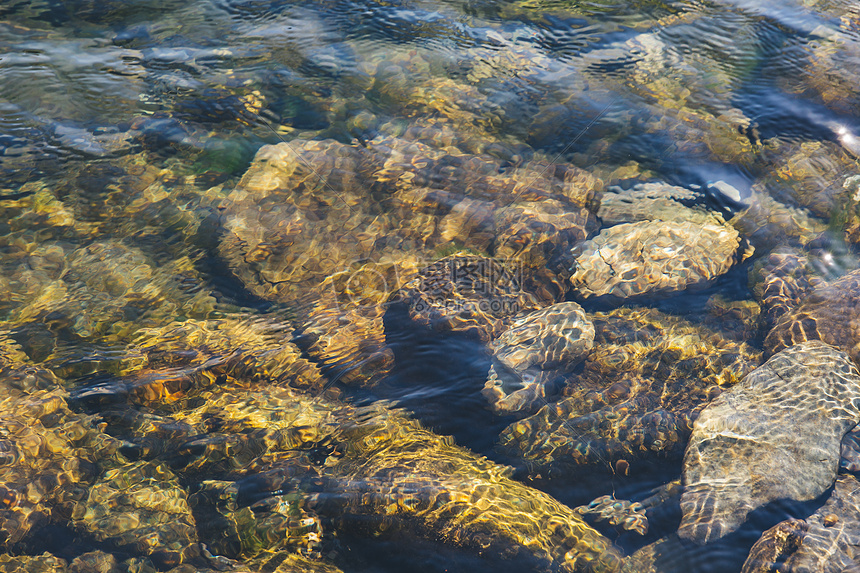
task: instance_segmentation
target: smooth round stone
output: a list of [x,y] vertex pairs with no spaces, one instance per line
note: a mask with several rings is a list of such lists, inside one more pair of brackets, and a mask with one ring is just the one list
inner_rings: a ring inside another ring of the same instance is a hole
[[685,221],[643,221],[618,225],[602,230],[599,235],[582,244],[577,250],[576,270],[570,281],[575,292],[581,298],[606,297],[621,300],[644,295],[665,296],[687,289],[703,288],[712,280],[728,271],[735,262],[740,241],[738,232],[733,228],[716,224],[704,224]]
[[809,501],[824,493],[834,483],[840,463],[840,444],[844,436],[860,419],[860,374],[846,353],[820,342],[814,341],[793,346],[777,354],[707,406],[695,422],[692,435],[685,454],[683,474],[684,492],[681,500],[682,520],[678,531],[679,537],[703,544],[714,541],[737,529],[752,510],[779,499]]

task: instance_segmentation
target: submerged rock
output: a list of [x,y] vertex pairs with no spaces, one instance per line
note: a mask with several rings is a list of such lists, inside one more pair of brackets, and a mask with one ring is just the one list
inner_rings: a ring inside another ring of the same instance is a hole
[[0,570],[4,573],[64,573],[69,570],[67,567],[67,562],[63,559],[58,558],[47,552],[37,556],[21,555],[23,556],[13,556],[7,553],[0,555]]
[[375,535],[395,533],[417,535],[476,552],[486,558],[538,568],[550,567],[565,571],[618,570],[622,560],[605,538],[589,527],[572,511],[545,494],[510,479],[507,470],[454,445],[447,439],[436,436],[410,421],[373,409],[357,412],[350,423],[342,424],[338,438],[343,456],[330,465],[323,482],[323,491],[308,493],[307,506],[333,522],[340,530],[367,531],[368,525]]
[[126,461],[119,453],[120,442],[100,431],[92,417],[78,414],[69,409],[65,392],[59,386],[59,380],[49,372],[28,363],[19,348],[4,338],[4,357],[0,372],[3,382],[0,386],[0,532],[0,543],[7,552],[32,540],[44,527],[56,524],[65,525],[86,499],[89,487],[97,478],[101,470]]
[[800,305],[780,316],[763,342],[767,354],[774,354],[793,345],[808,341],[819,340],[847,352],[856,363],[860,362],[860,350],[857,321],[857,314],[860,309],[860,271],[855,270],[829,284],[822,284],[811,290]]
[[743,237],[753,245],[758,252],[767,253],[782,245],[807,245],[826,229],[825,223],[811,215],[808,211],[780,203],[764,192],[754,191],[748,201],[748,205],[728,221]]
[[598,521],[604,521],[614,526],[619,526],[625,530],[634,531],[644,536],[648,530],[648,521],[645,512],[645,507],[642,503],[619,500],[609,495],[605,495],[598,498],[586,505],[575,508],[582,516],[590,517]]
[[399,137],[380,135],[363,145],[324,141],[299,140],[261,148],[244,177],[220,204],[224,232],[218,251],[249,290],[262,298],[294,305],[307,342],[306,351],[346,383],[372,384],[389,371],[393,356],[385,341],[382,318],[390,298],[441,252],[464,249],[483,254],[494,248],[540,279],[531,290],[545,290],[554,303],[565,293],[562,256],[571,245],[583,239],[596,222],[588,208],[596,185],[574,167],[521,161],[509,168],[493,156],[463,152],[439,133],[428,135],[429,126],[418,126]]
[[835,486],[827,502],[812,515],[804,519],[791,519],[780,523],[765,532],[752,548],[741,573],[798,573],[802,571],[814,571],[822,573],[833,573],[852,570],[860,557],[860,496],[860,483],[854,476],[842,475],[836,481]]
[[687,221],[699,223],[719,223],[716,214],[702,208],[687,206],[700,200],[700,196],[691,190],[661,182],[638,183],[627,190],[617,187],[610,187],[601,195],[598,216],[605,226],[644,221]]
[[484,257],[459,253],[438,260],[424,269],[411,281],[405,285],[400,296],[408,306],[410,318],[417,323],[438,331],[460,332],[486,342],[496,337],[505,330],[515,316],[551,304],[554,300],[542,300],[524,289],[523,267],[515,264]]
[[499,447],[503,453],[523,462],[531,471],[554,477],[590,467],[613,471],[620,462],[635,472],[642,461],[680,458],[694,419],[700,409],[758,365],[760,354],[745,344],[726,339],[705,328],[651,309],[621,309],[590,316],[595,330],[594,347],[575,374],[568,377],[561,399],[545,406],[532,416],[511,424],[500,434]]
[[703,288],[711,281],[728,271],[737,259],[737,253],[740,241],[737,231],[730,227],[714,224],[699,224],[687,221],[677,222],[643,222],[619,224],[602,230],[600,234],[582,244],[577,250],[581,253],[576,260],[576,270],[570,280],[576,295],[582,298],[605,297],[615,300],[624,300],[639,296],[665,296],[688,289]]
[[[214,391],[226,381],[241,379],[287,385],[307,392],[321,392],[327,382],[316,365],[305,359],[292,341],[294,331],[290,323],[271,317],[239,316],[214,320],[190,320],[170,323],[162,327],[141,329],[123,351],[90,356],[89,368],[97,367],[103,375],[90,384],[83,384],[72,392],[75,402],[103,414],[105,407],[128,404],[168,410],[180,409],[189,402]],[[56,371],[74,370],[62,360],[53,367]]]
[[749,512],[769,502],[781,499],[808,501],[820,495],[832,485],[839,467],[840,445],[844,435],[860,420],[860,375],[846,354],[820,342],[809,342],[793,346],[778,353],[734,387],[703,409],[693,426],[693,432],[685,454],[681,505],[683,517],[679,530],[680,537],[703,544],[716,540],[739,528]]
[[186,499],[186,493],[179,485],[176,476],[165,466],[148,462],[136,462],[108,470],[90,489],[87,499],[81,503],[72,516],[74,525],[80,530],[89,533],[99,542],[106,541],[120,549],[149,557],[162,568],[171,567],[190,560],[199,554],[196,525]]
[[813,273],[809,260],[805,255],[788,250],[773,252],[758,262],[750,273],[750,279],[754,295],[761,303],[763,315],[762,327],[765,334],[770,332],[780,319],[794,308],[795,310],[815,286],[822,285],[823,281]]
[[547,397],[545,387],[553,379],[574,367],[586,356],[593,346],[594,328],[580,306],[573,302],[563,302],[517,317],[508,329],[490,343],[489,347],[494,357],[483,392],[496,413],[508,413],[530,414],[545,403]]
[[[233,476],[237,481],[205,481],[191,499],[199,522],[206,524],[201,535],[207,546],[228,556],[253,556],[261,551],[276,551],[291,546],[311,554],[324,549],[329,530],[382,538],[434,540],[442,553],[448,547],[473,553],[487,560],[568,571],[612,571],[620,568],[621,559],[608,540],[584,523],[578,515],[549,496],[511,479],[509,470],[453,444],[450,439],[433,434],[400,413],[378,405],[362,408],[312,401],[280,392],[226,394],[183,419],[202,428],[213,425],[212,417],[217,411],[224,421],[221,429],[197,440],[198,458],[189,465],[204,470],[210,476]],[[217,454],[225,440],[233,444],[228,450],[238,452],[238,463]]]

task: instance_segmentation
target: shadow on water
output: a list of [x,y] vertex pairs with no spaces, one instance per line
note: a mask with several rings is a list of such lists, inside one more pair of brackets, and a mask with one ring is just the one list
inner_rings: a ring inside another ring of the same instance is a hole
[[786,501],[777,501],[758,509],[750,514],[745,524],[736,531],[716,541],[703,546],[681,539],[677,534],[671,533],[663,540],[653,546],[653,570],[663,573],[719,573],[741,570],[752,546],[758,541],[764,531],[789,518],[803,518],[815,512],[830,496],[832,488],[819,497],[806,503]]
[[483,343],[465,336],[447,333],[443,334],[415,326],[409,318],[407,306],[395,303],[387,311],[384,319],[387,342],[395,354],[395,369],[369,392],[360,393],[355,397],[360,401],[382,399],[390,400],[409,411],[426,426],[441,434],[453,436],[458,444],[484,455],[492,456],[494,443],[500,431],[513,420],[494,417],[481,393],[490,365],[489,356]]
[[398,573],[406,571],[418,573],[438,573],[458,571],[467,571],[475,573],[519,573],[542,570],[541,564],[532,559],[489,552],[476,553],[474,549],[463,549],[437,541],[404,535],[384,535],[370,539],[366,536],[340,535],[339,540],[347,551],[343,553],[349,556],[349,565],[344,564],[344,569],[350,573]]

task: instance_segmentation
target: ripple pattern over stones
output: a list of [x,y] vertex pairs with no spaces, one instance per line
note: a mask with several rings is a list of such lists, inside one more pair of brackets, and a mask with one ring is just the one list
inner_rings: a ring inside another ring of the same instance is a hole
[[854,270],[829,285],[823,285],[811,291],[800,306],[782,316],[767,336],[764,343],[765,350],[771,355],[783,349],[806,341],[819,340],[841,349],[849,354],[856,364],[860,359],[860,346],[857,342],[860,338],[860,327],[857,320],[860,309],[860,270]]
[[593,346],[594,328],[581,307],[573,302],[563,302],[516,318],[508,329],[488,345],[495,356],[483,392],[495,411],[507,413],[532,413],[545,399],[544,385],[563,372],[574,367],[586,356]]
[[681,222],[642,222],[622,224],[602,230],[599,235],[582,244],[578,249],[582,254],[578,256],[576,272],[570,279],[576,295],[585,298],[606,296],[621,300],[642,295],[663,296],[690,288],[703,287],[711,280],[725,273],[734,263],[740,242],[737,231],[729,227],[713,224],[700,224],[685,221]]
[[702,544],[715,540],[740,527],[749,512],[769,502],[784,498],[802,501],[814,499],[832,485],[839,467],[840,443],[844,436],[860,419],[860,374],[846,354],[820,342],[807,342],[783,350],[705,408],[695,422],[684,460],[684,492],[681,503],[683,516],[678,535]]
[[860,496],[860,483],[854,476],[840,475],[828,501],[812,515],[803,520],[793,519],[782,522],[765,532],[752,548],[741,573],[798,573],[808,571],[824,573],[835,573],[852,570],[860,558]]

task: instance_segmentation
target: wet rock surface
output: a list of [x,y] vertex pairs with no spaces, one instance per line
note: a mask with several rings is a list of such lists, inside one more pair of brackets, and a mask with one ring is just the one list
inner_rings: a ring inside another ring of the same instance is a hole
[[598,235],[577,247],[576,270],[570,280],[575,295],[584,299],[606,297],[619,301],[645,295],[657,297],[690,289],[701,288],[727,271],[734,264],[740,242],[737,231],[729,227],[713,224],[698,224],[690,221],[674,222],[652,222],[623,223],[603,230]]
[[[766,489],[779,479],[803,499],[827,480],[810,462],[753,473],[750,464],[827,441],[828,477],[839,442],[821,419],[804,428],[800,370],[816,370],[820,384],[841,376],[847,360],[820,360],[804,345],[803,364],[780,375],[795,382],[789,392],[753,392],[736,424],[761,424],[769,454],[746,454],[741,440],[705,443],[696,432],[766,356],[783,357],[800,343],[821,340],[856,358],[854,252],[860,236],[855,112],[857,9],[821,3],[722,11],[701,4],[594,5],[536,1],[457,4],[218,2],[159,0],[150,12],[120,1],[11,1],[0,7],[0,39],[7,48],[0,89],[0,533],[0,570],[97,572],[498,570],[555,571],[738,571],[759,524],[701,547],[680,538],[709,539],[730,528],[720,511],[741,520],[752,503],[737,492],[695,500],[697,484],[687,483],[683,525],[675,494],[649,493],[653,485],[677,479],[690,438],[701,459],[684,476],[717,469]],[[825,507],[768,531],[750,555],[749,570],[849,567],[854,544],[852,480],[840,475]],[[856,430],[842,437],[840,468],[854,473],[860,465]],[[851,391],[823,401],[830,414],[854,407]]]
[[482,392],[497,413],[531,413],[546,402],[547,396],[545,388],[553,379],[576,366],[592,349],[595,329],[580,306],[572,301],[553,305],[517,318],[512,322],[510,328],[489,344],[494,360]]
[[196,524],[186,499],[186,492],[178,483],[175,475],[166,467],[148,462],[137,462],[114,468],[106,472],[90,489],[86,500],[81,503],[72,516],[74,525],[91,534],[97,541],[107,541],[119,549],[126,549],[140,555],[148,556],[161,568],[174,566],[192,559],[198,555]]
[[681,537],[703,544],[717,540],[740,526],[750,511],[776,499],[810,500],[820,495],[832,485],[839,467],[840,443],[845,435],[860,419],[857,407],[860,378],[855,367],[846,354],[820,342],[810,342],[793,346],[777,354],[705,408],[696,420],[684,460]]
[[645,310],[620,309],[591,316],[595,331],[595,346],[584,362],[581,371],[569,377],[558,401],[548,404],[532,416],[512,424],[500,434],[499,449],[528,466],[531,471],[562,475],[589,467],[613,471],[620,460],[631,466],[632,472],[640,461],[679,458],[683,452],[696,415],[706,404],[739,381],[759,363],[760,354],[749,346],[726,339],[707,329],[651,309]]
[[[537,163],[521,165],[502,174],[496,158],[465,153],[443,140],[444,146],[430,146],[422,141],[427,132],[418,125],[399,137],[379,136],[363,146],[332,141],[295,141],[261,149],[237,187],[221,202],[225,232],[218,249],[247,288],[267,300],[301,303],[302,323],[312,339],[310,352],[324,363],[342,371],[341,379],[371,381],[391,369],[392,355],[385,345],[382,320],[386,302],[398,289],[415,290],[414,284],[408,284],[423,266],[438,258],[438,250],[453,245],[483,253],[493,249],[503,258],[521,257],[513,266],[539,278],[532,289],[554,301],[564,296],[563,278],[544,268],[564,269],[562,258],[565,249],[583,239],[596,222],[588,207],[598,183],[582,177],[576,168]],[[436,292],[429,286],[419,314],[439,304],[446,292]],[[488,273],[505,274],[502,261],[492,270],[490,262],[475,264]],[[534,307],[534,302],[516,301],[520,305],[513,313]]]
[[405,285],[401,296],[408,306],[410,317],[414,322],[437,331],[461,333],[486,342],[495,338],[505,330],[516,315],[551,304],[552,300],[543,300],[524,290],[523,268],[515,264],[509,264],[486,257],[478,257],[465,254],[456,254],[441,259],[424,269],[411,281]]
[[743,573],[751,573],[811,571],[831,572],[848,570],[857,564],[860,533],[856,530],[860,509],[857,493],[860,489],[860,484],[854,476],[842,475],[836,480],[835,486],[826,503],[813,514],[805,519],[794,519],[782,522],[765,532],[752,548],[743,569]]
[[77,414],[68,408],[67,394],[59,385],[59,381],[52,373],[28,363],[18,347],[5,339],[2,396],[2,414],[0,418],[0,446],[3,454],[0,469],[3,485],[0,509],[0,537],[6,550],[19,546],[48,526],[68,522],[84,502],[90,487],[98,477],[102,468],[121,463],[123,459],[119,452],[119,441],[100,431],[95,425],[92,417]]
[[716,214],[696,205],[701,202],[701,195],[689,189],[660,182],[638,183],[630,189],[614,187],[608,189],[600,196],[600,207],[597,213],[604,226],[612,226],[620,224],[644,221],[686,221],[702,223],[713,223],[718,222]]
[[829,284],[823,284],[809,291],[799,306],[784,314],[778,319],[765,339],[764,345],[767,352],[772,354],[790,346],[806,341],[819,340],[847,352],[855,362],[860,358],[855,327],[856,308],[860,299],[860,272],[853,271]]

